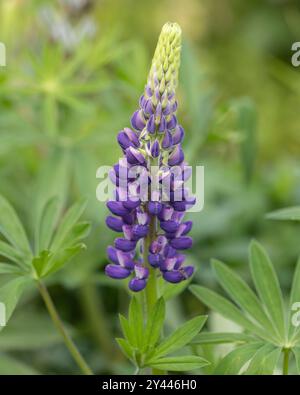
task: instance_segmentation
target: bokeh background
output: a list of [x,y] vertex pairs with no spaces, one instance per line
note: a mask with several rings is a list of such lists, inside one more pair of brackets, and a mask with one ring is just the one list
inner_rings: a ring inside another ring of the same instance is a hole
[[[193,213],[195,245],[188,258],[198,269],[193,281],[217,288],[209,263],[211,257],[219,258],[248,278],[247,250],[250,239],[256,238],[266,247],[273,259],[286,296],[299,250],[299,225],[291,223],[271,222],[264,217],[268,211],[300,203],[299,130],[300,70],[291,65],[292,43],[300,40],[300,3],[296,0],[144,0],[0,0],[0,39],[7,47],[7,67],[0,67],[0,192],[11,201],[31,235],[38,210],[49,196],[59,195],[66,207],[82,196],[89,195],[89,203],[84,217],[92,222],[92,231],[86,242],[88,248],[47,284],[64,320],[83,354],[97,373],[130,373],[134,370],[125,360],[117,348],[114,337],[120,335],[118,312],[126,313],[129,297],[124,284],[109,280],[103,274],[106,246],[113,240],[113,234],[105,228],[106,206],[96,200],[96,169],[102,165],[112,165],[121,154],[116,142],[117,131],[127,126],[143,89],[158,35],[163,24],[168,21],[176,21],[181,25],[184,38],[179,89],[179,118],[186,131],[184,150],[190,163],[205,166],[205,207],[201,213]],[[79,373],[48,317],[36,290],[28,290],[18,307],[9,325],[0,334],[0,374],[11,373],[46,374]],[[187,290],[168,304],[167,328],[171,329],[192,316],[207,311]],[[222,331],[231,328],[230,324],[211,312],[207,329]],[[204,348],[203,353],[214,365],[224,349]],[[210,373],[208,368],[200,373]]]

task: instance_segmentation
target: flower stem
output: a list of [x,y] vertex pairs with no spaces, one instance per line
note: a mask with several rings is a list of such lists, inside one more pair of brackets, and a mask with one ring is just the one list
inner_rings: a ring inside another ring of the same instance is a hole
[[285,348],[284,350],[283,348],[283,355],[284,353],[283,360],[283,367],[282,371],[283,375],[288,375],[289,371],[289,356],[290,350],[289,348]]
[[[147,236],[144,241],[143,255],[143,259],[147,266],[149,270],[149,276],[147,284],[145,291],[146,298],[146,314],[148,318],[156,302],[158,297],[157,286],[157,281],[155,269],[150,266],[148,259],[148,253],[149,247],[151,243],[156,237],[156,217],[151,215],[149,228],[149,232]],[[166,374],[166,372],[158,369],[152,368],[152,375],[161,375]]]
[[61,320],[51,297],[46,287],[42,282],[38,280],[37,282],[40,293],[48,310],[50,316],[59,333],[61,334],[64,340],[65,344],[73,358],[81,370],[83,374],[89,375],[93,374],[91,370],[82,356],[74,343],[71,338],[66,331]]

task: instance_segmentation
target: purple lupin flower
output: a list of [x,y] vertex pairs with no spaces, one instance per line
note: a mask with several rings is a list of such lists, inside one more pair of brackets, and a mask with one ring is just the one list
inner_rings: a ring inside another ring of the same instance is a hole
[[192,238],[187,235],[192,227],[192,221],[183,221],[185,211],[195,203],[194,198],[189,197],[184,185],[190,174],[185,168],[184,154],[181,144],[184,137],[184,131],[177,118],[177,102],[175,93],[178,77],[181,43],[181,28],[175,23],[168,23],[163,26],[154,56],[144,92],[139,101],[139,107],[131,117],[131,128],[126,127],[118,133],[117,140],[124,155],[112,169],[109,175],[115,186],[115,200],[108,201],[107,206],[113,215],[109,215],[106,220],[107,226],[115,232],[123,232],[123,237],[115,238],[114,247],[108,246],[107,254],[110,262],[105,269],[107,275],[116,279],[123,279],[131,276],[129,283],[130,290],[137,292],[143,290],[151,279],[161,275],[167,282],[178,283],[192,276],[194,270],[193,266],[184,266],[185,257],[181,252],[192,247]]

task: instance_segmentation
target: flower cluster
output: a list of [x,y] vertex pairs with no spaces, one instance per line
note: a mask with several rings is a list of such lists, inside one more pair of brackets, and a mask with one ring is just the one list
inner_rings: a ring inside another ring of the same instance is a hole
[[157,46],[145,90],[139,101],[139,108],[131,118],[131,128],[125,128],[119,132],[117,139],[124,155],[110,172],[110,178],[115,186],[115,198],[106,205],[113,215],[107,216],[106,223],[109,228],[117,232],[122,232],[123,236],[116,239],[114,245],[107,248],[108,257],[111,262],[105,269],[107,275],[113,278],[122,279],[131,276],[129,287],[132,291],[139,291],[145,288],[149,275],[161,275],[168,282],[177,283],[190,277],[193,273],[193,266],[184,266],[185,256],[180,252],[192,247],[192,239],[187,235],[192,227],[192,222],[183,220],[185,211],[196,202],[189,195],[184,182],[192,175],[184,159],[184,155],[181,145],[184,135],[184,130],[178,123],[176,115],[177,105],[175,94],[180,60],[181,38],[181,29],[176,23],[167,23],[163,28]]

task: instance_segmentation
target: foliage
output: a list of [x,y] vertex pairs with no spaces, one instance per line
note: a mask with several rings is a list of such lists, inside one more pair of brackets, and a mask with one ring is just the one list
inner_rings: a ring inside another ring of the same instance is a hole
[[295,271],[288,309],[284,309],[284,301],[275,270],[266,252],[260,244],[254,241],[250,244],[249,255],[250,270],[256,293],[252,290],[242,278],[220,261],[213,260],[212,265],[219,283],[232,301],[207,288],[196,285],[191,286],[191,291],[207,305],[228,319],[234,322],[242,328],[243,333],[202,333],[192,343],[197,344],[239,343],[239,345],[219,362],[215,369],[215,374],[239,374],[244,366],[249,363],[243,373],[250,374],[272,374],[277,366],[281,352],[288,355],[291,351],[297,355],[300,344],[299,330],[291,318],[294,303],[299,300],[300,278],[300,259]]

